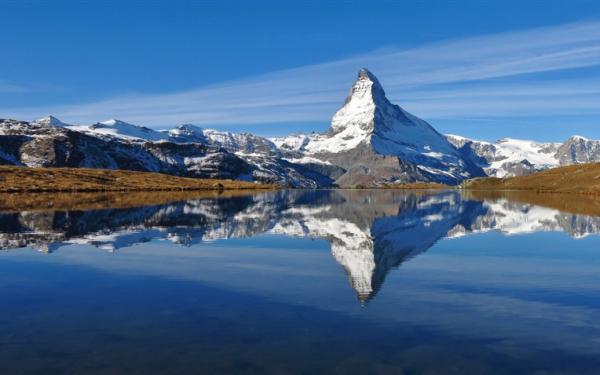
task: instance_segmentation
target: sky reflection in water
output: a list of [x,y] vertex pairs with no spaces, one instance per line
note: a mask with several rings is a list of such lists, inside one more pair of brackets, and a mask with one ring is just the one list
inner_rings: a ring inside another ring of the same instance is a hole
[[600,294],[599,217],[573,214],[501,198],[488,200],[467,198],[456,192],[420,194],[391,191],[284,191],[226,198],[206,198],[137,208],[58,212],[48,211],[8,212],[0,215],[0,268],[2,308],[0,314],[0,373],[254,373],[309,372],[370,373],[427,372],[454,373],[530,373],[537,370],[560,373],[597,373],[600,369]]

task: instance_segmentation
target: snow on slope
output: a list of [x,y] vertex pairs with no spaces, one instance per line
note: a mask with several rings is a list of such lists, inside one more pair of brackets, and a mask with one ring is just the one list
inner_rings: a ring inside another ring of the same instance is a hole
[[282,137],[270,138],[270,141],[274,143],[277,147],[283,151],[305,151],[304,147],[311,141],[311,138],[315,138],[315,134],[308,135],[302,134],[293,134],[288,136]]
[[555,155],[561,143],[540,143],[535,141],[506,138],[493,142],[479,141],[460,136],[448,134],[446,137],[455,147],[471,153],[475,157],[474,162],[484,169],[489,176],[500,177],[508,177],[556,167],[560,165],[559,158]]
[[34,123],[47,126],[63,127],[68,126],[68,125],[57,118],[51,115],[42,118],[34,121]]
[[184,124],[171,129],[166,132],[172,140],[179,142],[187,142],[206,143],[207,139],[204,133],[204,129],[200,127],[190,124]]
[[313,157],[307,156],[303,156],[305,157],[295,158],[283,158],[283,160],[290,161],[288,162],[299,164],[316,164],[331,165],[331,163],[327,161],[323,160]]
[[100,122],[90,125],[72,125],[66,126],[66,128],[72,130],[103,138],[116,138],[131,141],[147,141],[151,142],[166,141],[170,138],[167,134],[141,126],[133,125],[117,119],[112,119],[106,121]]
[[171,141],[176,142],[194,142],[206,144],[222,148],[232,153],[249,154],[260,154],[264,155],[279,154],[278,148],[273,142],[266,138],[247,133],[236,133],[219,131],[212,129],[206,129],[190,124],[185,124],[167,131]]
[[394,105],[386,97],[384,91],[376,77],[366,69],[361,69],[356,82],[352,87],[343,107],[333,117],[329,134],[311,137],[304,148],[308,154],[329,153],[343,152],[355,148],[361,143],[365,142],[371,144],[376,152],[385,155],[391,155],[400,156],[412,159],[417,155],[432,153],[437,158],[446,157],[457,162],[458,154],[455,148],[426,122]]
[[[502,165],[501,162],[517,162],[523,160],[528,160],[530,163],[543,168],[549,168],[558,166],[558,160],[554,157],[551,146],[558,146],[558,144],[546,144],[536,143],[532,141],[506,138],[495,143],[498,149],[497,155],[500,157],[505,159],[493,162],[490,166],[495,169],[500,169]],[[549,152],[544,150],[549,150]]]
[[276,145],[269,139],[248,133],[239,133],[223,132],[211,129],[205,129],[203,133],[209,143],[223,148],[231,152],[247,154],[279,155],[279,151]]

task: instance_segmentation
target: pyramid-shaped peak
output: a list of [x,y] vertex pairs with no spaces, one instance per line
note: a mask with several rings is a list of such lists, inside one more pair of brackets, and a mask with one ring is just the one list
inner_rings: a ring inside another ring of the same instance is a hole
[[373,82],[378,82],[378,81],[374,74],[370,72],[367,68],[361,68],[358,73],[358,80],[369,80]]
[[384,91],[376,76],[366,68],[360,68],[357,78],[350,91],[346,99],[344,104],[348,104],[351,100],[356,100],[372,102],[375,104],[379,104],[387,102]]
[[378,79],[372,72],[365,68],[361,68],[358,73],[357,80],[355,84],[361,82],[366,82],[371,84],[371,86],[380,90],[383,90],[381,85]]
[[382,109],[382,112],[388,113],[391,104],[386,97],[384,91],[375,75],[365,68],[359,70],[357,79],[353,84],[348,94],[342,107],[333,117],[330,132],[337,133],[352,128],[358,130],[353,133],[353,137],[360,133],[365,136],[364,132],[371,133],[374,129],[374,120],[377,109]]

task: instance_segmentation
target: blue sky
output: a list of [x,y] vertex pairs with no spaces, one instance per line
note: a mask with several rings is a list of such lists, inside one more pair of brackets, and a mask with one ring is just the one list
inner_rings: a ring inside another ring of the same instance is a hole
[[289,2],[114,1],[6,1],[1,2],[0,116],[30,120],[50,113],[70,123],[90,123],[116,117],[122,120],[159,129],[183,123],[193,123],[222,130],[250,131],[267,136],[325,130],[333,113],[339,108],[360,67],[365,66],[378,76],[392,101],[426,120],[442,132],[492,140],[503,137],[529,138],[544,141],[560,141],[575,133],[600,140],[600,1],[411,1],[397,2],[321,1]]

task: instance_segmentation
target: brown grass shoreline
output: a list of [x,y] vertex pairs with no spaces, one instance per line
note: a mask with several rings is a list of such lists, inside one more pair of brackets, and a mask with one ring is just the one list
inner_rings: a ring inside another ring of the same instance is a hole
[[472,191],[527,191],[546,194],[550,193],[558,194],[600,195],[600,163],[589,163],[555,168],[525,176],[521,176],[508,178],[481,178],[465,181],[459,188]]
[[186,178],[157,173],[117,170],[78,168],[37,168],[6,166],[0,166],[0,193],[18,193],[25,192],[34,193],[57,192],[113,192],[136,191],[180,191],[235,190],[254,190],[275,189],[276,185],[259,184],[250,182],[231,180]]
[[562,212],[580,215],[600,216],[600,200],[596,195],[563,193],[542,193],[533,191],[521,190],[462,190],[461,195],[466,198],[481,201],[496,201],[501,199],[505,199],[512,202],[527,204],[555,209]]
[[418,183],[392,184],[386,185],[381,188],[386,189],[409,190],[447,190],[456,188],[452,186],[439,183],[430,183],[420,182]]
[[185,200],[208,199],[225,199],[255,194],[256,190],[245,189],[247,190],[227,190],[223,191],[211,190],[163,191],[103,192],[74,192],[14,193],[0,193],[0,212],[41,211],[80,211],[106,209],[123,209],[146,206],[166,204]]

